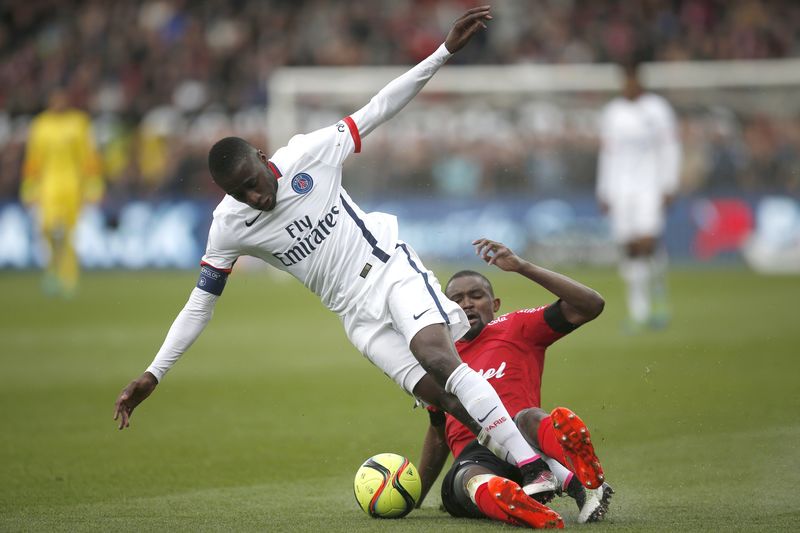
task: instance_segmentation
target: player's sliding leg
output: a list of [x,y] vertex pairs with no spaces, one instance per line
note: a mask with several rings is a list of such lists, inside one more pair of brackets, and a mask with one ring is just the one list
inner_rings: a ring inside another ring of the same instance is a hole
[[[559,483],[568,483],[568,478],[573,477],[572,473],[561,464],[545,456],[529,441],[533,450],[547,464],[548,469],[541,470],[535,478],[526,484],[525,492],[541,503],[548,503],[561,491]],[[491,438],[484,429],[478,435],[478,442],[498,457],[512,464],[516,464],[512,454],[501,445]]]
[[526,494],[518,484],[508,479],[492,475],[484,484],[478,486],[475,492],[474,501],[480,501],[479,508],[488,509],[498,509],[512,519],[504,521],[539,529],[563,528],[563,520],[558,514]]
[[[595,522],[604,519],[609,507],[611,497],[614,491],[605,481],[600,488],[587,490],[578,478],[559,461],[542,453],[542,458],[547,464],[558,483],[558,493],[562,496],[566,494],[575,501],[579,511],[578,523]],[[509,455],[507,451],[489,439],[482,433],[479,437],[479,442],[501,459]],[[543,425],[552,429],[550,416],[538,408],[546,416],[540,416],[540,421],[544,420]],[[563,452],[554,438],[552,443],[558,450],[557,454],[563,458]],[[534,450],[538,451],[534,445]]]
[[[460,466],[454,466],[457,470],[448,474],[443,482],[443,502],[450,513],[455,516],[486,517],[511,524],[525,526],[538,529],[543,528],[563,528],[563,521],[558,513],[538,502],[526,494],[517,483],[497,474],[478,457],[472,457],[470,461],[466,461]],[[475,515],[475,508],[480,513]]]
[[[594,522],[602,520],[607,512],[613,490],[605,481],[599,489],[585,489],[578,477],[558,461],[543,455],[545,461],[558,481],[561,495],[565,494],[570,497],[576,502],[579,512],[578,523]],[[551,422],[548,417],[547,423]]]
[[[539,452],[558,482],[559,493],[568,495],[575,500],[579,510],[578,523],[601,521],[608,511],[613,490],[605,481],[597,489],[585,489],[580,479],[563,465],[569,464],[552,422],[552,416],[540,408],[531,408],[522,411],[515,417],[515,421],[536,451],[540,444],[557,458],[549,457],[547,451]],[[507,453],[504,449],[481,435],[478,440],[500,458]],[[572,420],[569,416],[572,412],[563,408],[555,410],[556,418],[565,418],[572,423],[579,419],[576,414]],[[574,425],[585,428],[584,424],[576,422]],[[563,427],[570,426],[566,423]]]
[[465,363],[461,362],[444,324],[432,324],[423,328],[412,338],[410,349],[427,373],[448,392],[456,396],[471,417],[477,421],[488,434],[512,454],[523,474],[523,486],[526,490],[547,467],[539,455],[534,452],[519,430],[495,391],[487,381]]
[[554,433],[553,427],[549,420],[550,414],[538,407],[533,407],[520,411],[515,417],[515,421],[524,436],[533,448],[541,450],[544,455],[556,460],[563,465],[568,466],[564,452]]
[[[534,448],[542,447],[543,457],[559,482],[559,488],[575,500],[581,513],[586,519],[597,520],[602,519],[608,507],[612,489],[603,483],[605,474],[593,448],[588,430],[582,420],[570,410],[565,408],[555,408],[551,415],[539,408],[529,408],[517,414],[515,421]],[[585,493],[583,486],[591,489]],[[566,470],[564,466],[570,467],[571,472]],[[571,471],[577,473],[573,478]]]
[[588,429],[583,421],[569,409],[559,406],[549,414],[539,408],[527,408],[516,415],[515,421],[534,448],[541,449],[544,455],[555,459],[575,473],[582,484],[589,489],[598,488],[604,480],[603,470],[592,444]]
[[[555,437],[562,448],[567,460],[567,464],[586,488],[593,489],[599,488],[605,479],[602,467],[596,455],[588,429],[583,421],[569,409],[562,407],[557,407],[551,412],[550,419]],[[545,434],[547,431],[540,431],[540,435]]]

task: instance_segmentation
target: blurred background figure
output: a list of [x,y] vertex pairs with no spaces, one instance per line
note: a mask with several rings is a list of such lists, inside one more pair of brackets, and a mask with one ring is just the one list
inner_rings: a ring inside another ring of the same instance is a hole
[[79,265],[74,245],[73,234],[83,203],[100,201],[103,191],[98,154],[95,148],[89,114],[70,107],[67,92],[57,88],[50,95],[48,108],[35,117],[31,124],[23,166],[23,180],[21,186],[21,198],[24,204],[32,208],[42,236],[48,247],[48,258],[42,285],[44,291],[50,295],[71,296],[76,291],[79,274]]
[[623,95],[613,98],[603,109],[600,128],[601,149],[598,161],[597,194],[601,210],[609,215],[613,237],[623,247],[619,270],[627,288],[628,329],[634,331],[647,327],[664,328],[669,318],[666,290],[667,253],[660,240],[665,228],[666,209],[672,201],[679,185],[681,147],[677,132],[675,115],[669,103],[661,96],[645,91],[640,81],[638,64],[632,61],[623,65]]

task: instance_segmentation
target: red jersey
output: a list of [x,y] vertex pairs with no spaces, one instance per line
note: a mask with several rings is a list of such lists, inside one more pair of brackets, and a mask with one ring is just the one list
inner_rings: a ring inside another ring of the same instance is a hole
[[[574,328],[564,320],[558,302],[549,306],[521,310],[498,317],[487,325],[476,338],[470,341],[460,340],[455,345],[463,361],[489,381],[512,417],[524,408],[540,406],[541,384],[546,348]],[[446,439],[453,454],[456,458],[466,445],[476,438],[472,432],[452,416],[446,415]]]

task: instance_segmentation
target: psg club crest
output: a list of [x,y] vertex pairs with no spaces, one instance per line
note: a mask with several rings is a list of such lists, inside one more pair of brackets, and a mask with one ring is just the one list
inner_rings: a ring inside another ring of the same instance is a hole
[[313,185],[313,179],[309,174],[305,173],[299,173],[292,178],[291,183],[292,188],[296,193],[301,194],[306,194],[312,189]]

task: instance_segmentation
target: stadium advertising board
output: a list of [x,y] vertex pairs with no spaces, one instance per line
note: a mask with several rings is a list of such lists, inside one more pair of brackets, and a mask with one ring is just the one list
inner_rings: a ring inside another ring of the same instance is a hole
[[[362,202],[366,210],[380,210],[397,214],[400,223],[401,238],[411,243],[425,259],[444,261],[461,260],[471,256],[470,241],[481,236],[489,236],[525,253],[534,260],[549,265],[569,264],[612,265],[616,259],[616,248],[611,240],[606,220],[601,216],[592,197],[576,197],[566,199],[508,199],[493,201],[414,199]],[[764,272],[800,272],[800,201],[785,196],[731,197],[710,199],[702,197],[682,198],[670,210],[666,243],[674,261],[745,261],[756,270]],[[93,207],[85,210],[76,230],[76,246],[82,265],[90,269],[196,268],[203,251],[213,206],[207,202],[130,202],[112,212]],[[39,268],[44,262],[46,251],[34,230],[33,215],[16,203],[0,205],[0,269]]]

